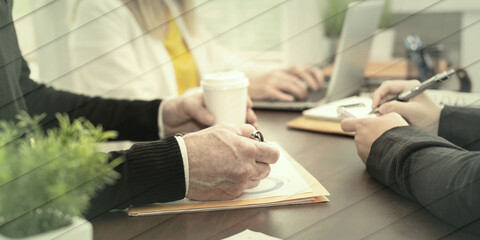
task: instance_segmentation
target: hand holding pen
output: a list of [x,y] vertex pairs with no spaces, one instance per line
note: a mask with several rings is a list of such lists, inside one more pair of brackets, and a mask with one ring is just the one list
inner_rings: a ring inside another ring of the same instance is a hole
[[441,112],[442,112],[443,106],[434,101],[426,94],[417,94],[415,98],[410,98],[407,102],[397,101],[384,101],[391,96],[399,96],[403,93],[416,88],[422,84],[417,80],[394,80],[392,81],[386,81],[373,93],[372,100],[372,108],[383,104],[379,108],[379,112],[383,115],[394,112],[399,114],[411,125],[417,127],[433,134],[437,134]]
[[398,95],[382,103],[378,104],[376,100],[374,98],[372,102],[374,106],[377,104],[379,105],[377,106],[373,109],[371,113],[378,113],[379,111],[380,106],[384,103],[392,101],[397,101],[406,102],[412,98],[420,94],[424,91],[435,86],[441,82],[442,82],[447,79],[453,74],[456,72],[452,68],[451,70],[442,72],[442,73],[437,74],[419,85],[416,86],[408,90],[402,92]]

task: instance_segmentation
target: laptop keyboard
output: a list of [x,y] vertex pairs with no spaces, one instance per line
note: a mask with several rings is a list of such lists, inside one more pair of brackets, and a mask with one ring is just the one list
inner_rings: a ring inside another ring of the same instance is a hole
[[310,91],[307,98],[303,100],[295,100],[298,102],[306,102],[304,101],[311,102],[317,102],[324,98],[326,95],[327,89],[325,88],[323,88],[317,91]]
[[309,91],[307,99],[297,99],[291,102],[286,102],[272,99],[268,100],[253,101],[253,108],[256,109],[284,110],[289,111],[302,111],[309,108],[317,106],[319,101],[325,98],[327,92],[328,82],[324,82],[324,88],[317,91]]
[[441,90],[427,90],[426,92],[432,99],[438,103],[444,105],[457,106],[480,107],[480,93],[470,93],[460,92]]

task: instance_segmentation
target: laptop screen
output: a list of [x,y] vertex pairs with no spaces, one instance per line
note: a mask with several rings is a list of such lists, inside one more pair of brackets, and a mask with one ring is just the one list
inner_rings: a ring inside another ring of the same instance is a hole
[[338,46],[333,70],[330,83],[327,92],[325,102],[329,102],[347,97],[358,92],[360,88],[364,85],[364,70],[368,61],[372,39],[378,27],[385,2],[382,0],[363,0],[365,1],[351,3],[348,8]]
[[317,94],[325,96],[321,99],[317,99],[310,101],[283,102],[276,100],[258,101],[254,101],[254,108],[261,109],[290,110],[294,110],[299,111],[332,101],[347,97],[358,92],[364,83],[364,70],[368,61],[371,42],[380,21],[382,11],[385,4],[385,0],[365,0],[349,4],[343,25],[340,39],[337,48],[334,66],[329,84],[325,94]]

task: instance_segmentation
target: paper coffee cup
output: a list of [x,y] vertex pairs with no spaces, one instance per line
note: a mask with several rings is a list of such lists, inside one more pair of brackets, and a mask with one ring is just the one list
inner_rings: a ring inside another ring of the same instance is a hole
[[220,72],[218,73],[206,74],[201,81],[206,107],[215,117],[215,124],[223,123],[242,124],[246,122],[247,106],[247,91],[249,82],[244,73],[240,72]]

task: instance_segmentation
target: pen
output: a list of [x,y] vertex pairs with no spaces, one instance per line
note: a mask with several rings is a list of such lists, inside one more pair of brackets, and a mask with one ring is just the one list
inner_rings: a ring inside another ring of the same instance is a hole
[[264,142],[264,138],[262,133],[260,131],[256,130],[254,131],[250,134],[250,136],[251,138],[260,142]]
[[[439,83],[447,79],[453,74],[455,73],[455,70],[451,69],[451,70],[436,74],[436,75],[425,81],[419,85],[409,90],[403,92],[399,95],[398,96],[388,100],[385,102],[395,101],[393,100],[405,102],[414,97],[418,95],[427,89],[438,83]],[[371,111],[371,113],[378,113],[380,105],[382,104],[379,104],[376,108]]]
[[356,107],[365,106],[365,104],[361,103],[352,103],[354,104],[341,105],[337,107],[337,111],[339,108],[345,108]]

